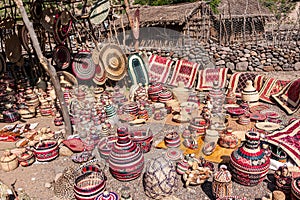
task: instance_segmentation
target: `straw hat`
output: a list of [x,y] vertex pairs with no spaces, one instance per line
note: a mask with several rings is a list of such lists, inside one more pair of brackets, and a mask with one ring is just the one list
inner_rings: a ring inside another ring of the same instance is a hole
[[71,60],[71,57],[69,49],[65,46],[63,45],[59,45],[55,47],[53,51],[53,59],[57,65],[57,67],[61,69],[65,69],[68,68]]
[[70,83],[74,85],[72,86],[76,87],[74,88],[78,87],[78,82],[75,76],[68,72],[64,71],[58,71],[57,74],[58,78],[59,77],[63,76],[65,78],[63,79]]
[[12,34],[7,40],[6,38],[5,45],[5,50],[6,56],[10,62],[16,63],[21,57],[21,50],[22,52],[21,44],[17,35],[16,34]]
[[92,59],[92,56],[90,52],[88,51],[79,51],[75,56],[72,64],[72,68],[74,73],[76,77],[82,80],[89,80],[93,78],[95,73],[95,65]]
[[0,74],[3,74],[1,73],[6,71],[6,61],[4,56],[0,51]]
[[107,17],[109,13],[110,5],[110,1],[108,0],[98,0],[100,1],[96,2],[91,10],[90,18],[90,22],[94,24],[101,24]]
[[93,79],[94,83],[98,84],[96,85],[101,85],[105,83],[107,78],[105,70],[102,63],[101,62],[97,65],[96,66],[96,71],[95,75]]
[[72,20],[71,20],[69,12],[65,11],[64,11],[57,15],[56,14],[54,25],[54,39],[55,39],[57,43],[62,44],[67,38],[68,34],[70,31],[72,27]]
[[133,23],[134,27],[132,28],[132,32],[135,39],[137,40],[139,39],[140,23],[140,13],[139,9],[137,9],[134,14],[133,19]]
[[31,10],[31,14],[35,20],[39,21],[42,18],[43,12],[42,4],[40,0],[36,0],[32,5]]
[[101,48],[100,53],[100,61],[103,65],[107,74],[107,77],[112,80],[118,81],[124,78],[125,75],[127,70],[126,57],[122,50],[118,45],[112,44],[106,44]]
[[55,11],[51,8],[45,8],[47,9],[43,10],[42,17],[40,20],[41,25],[42,25],[45,30],[52,33],[54,29],[55,21],[55,16],[57,12]]
[[18,28],[18,33],[19,39],[21,42],[21,43],[26,51],[29,52],[30,50],[29,45],[30,37],[27,29],[25,25],[23,25]]

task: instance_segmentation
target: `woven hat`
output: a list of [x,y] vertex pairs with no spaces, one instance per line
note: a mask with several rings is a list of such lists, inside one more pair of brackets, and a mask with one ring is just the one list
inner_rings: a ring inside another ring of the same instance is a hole
[[118,45],[112,44],[108,44],[104,46],[103,46],[100,51],[100,58],[102,62],[106,72],[109,79],[117,81],[123,79],[127,71],[126,57],[122,50]]
[[95,73],[95,65],[92,59],[92,56],[90,52],[88,51],[80,51],[75,55],[72,66],[73,72],[77,78],[81,79],[82,80],[89,80],[93,78]]
[[58,71],[57,74],[58,77],[63,76],[64,76],[64,80],[69,82],[69,83],[73,84],[74,87],[78,87],[78,82],[75,76],[68,72],[64,71]]
[[43,9],[42,4],[40,0],[36,0],[32,5],[31,10],[31,15],[32,15],[34,19],[39,21],[42,18],[43,14]]
[[98,84],[96,85],[101,85],[105,83],[107,78],[105,70],[102,63],[98,63],[100,64],[96,65],[96,70],[95,75],[93,79],[94,83]]
[[4,56],[0,51],[0,74],[3,74],[1,73],[6,71],[6,61]]
[[65,46],[63,45],[59,45],[55,47],[53,51],[53,59],[55,62],[58,68],[63,69],[64,69],[68,68],[71,61],[71,57],[69,49]]
[[95,3],[91,10],[90,18],[90,22],[94,24],[101,24],[107,17],[109,13],[110,5],[110,1],[108,0],[99,0],[99,1]]
[[139,39],[140,23],[140,13],[139,9],[137,9],[134,14],[133,17],[133,23],[134,27],[132,28],[132,32],[135,39],[137,40]]
[[29,45],[30,37],[27,29],[25,25],[23,25],[18,29],[18,33],[19,39],[21,42],[21,43],[26,51],[29,52],[30,50]]
[[54,38],[57,43],[62,44],[64,43],[67,38],[68,34],[70,31],[72,27],[72,20],[71,20],[69,12],[65,11],[64,11],[57,15],[56,14],[54,25]]
[[41,25],[42,25],[45,30],[52,33],[54,29],[56,14],[57,12],[55,11],[51,8],[45,8],[47,9],[43,10],[42,17],[40,20]]
[[21,50],[22,52],[21,44],[17,35],[16,34],[12,34],[7,40],[6,38],[5,45],[5,50],[6,56],[10,62],[16,63],[21,57]]

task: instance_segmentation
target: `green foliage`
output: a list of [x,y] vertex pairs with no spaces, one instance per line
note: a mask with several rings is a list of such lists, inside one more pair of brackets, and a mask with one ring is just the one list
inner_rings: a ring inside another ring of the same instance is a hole
[[295,8],[295,2],[294,2],[291,0],[261,0],[262,4],[266,7],[273,13],[278,20],[285,16]]
[[143,5],[158,6],[163,5],[167,5],[181,3],[191,2],[195,2],[197,0],[135,0],[134,3],[136,4]]
[[206,1],[209,5],[211,8],[213,12],[213,13],[218,14],[219,13],[218,8],[218,7],[221,2],[221,0],[206,0]]

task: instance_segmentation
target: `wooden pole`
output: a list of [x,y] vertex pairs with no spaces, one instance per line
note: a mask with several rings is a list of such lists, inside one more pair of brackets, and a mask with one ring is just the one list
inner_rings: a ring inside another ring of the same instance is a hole
[[[129,0],[124,0],[125,9],[126,13],[131,29],[132,31],[134,27],[134,23],[132,18],[130,14],[130,9]],[[135,51],[138,52],[139,50],[139,41],[135,39],[134,38],[135,43],[134,44]]]
[[42,53],[37,37],[32,24],[29,20],[28,16],[23,5],[23,4],[22,0],[14,0],[16,4],[20,11],[21,15],[30,35],[31,40],[36,53],[41,64],[45,70],[49,75],[53,84],[55,91],[60,103],[62,114],[64,119],[65,127],[65,132],[64,136],[65,138],[70,135],[72,134],[72,129],[71,125],[70,118],[67,107],[65,103],[63,94],[57,74],[55,69],[48,60],[44,56]]

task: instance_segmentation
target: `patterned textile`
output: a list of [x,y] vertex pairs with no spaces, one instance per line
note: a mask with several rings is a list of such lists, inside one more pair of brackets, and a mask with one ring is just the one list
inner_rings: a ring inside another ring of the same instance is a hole
[[184,82],[185,87],[191,88],[192,87],[194,83],[196,78],[196,74],[200,65],[201,64],[199,64],[185,60],[178,60],[175,65],[175,66],[172,77],[169,83],[170,85],[177,86],[180,81]]
[[270,99],[271,95],[274,95],[280,92],[290,81],[283,80],[279,80],[274,78],[268,78],[263,85],[260,91],[259,92],[260,100],[264,101],[271,104],[275,104],[273,103],[275,102]]
[[222,89],[223,88],[225,87],[228,70],[228,68],[221,68],[217,69],[211,68],[207,68],[203,70],[200,70],[199,72],[198,79],[198,83],[196,87],[196,89],[201,90],[209,90],[212,88],[213,84],[213,83],[216,79],[219,83],[219,85]]
[[167,80],[171,70],[171,67],[173,63],[173,61],[165,57],[163,57],[156,55],[151,55],[149,58],[149,81],[152,82],[166,83]]
[[300,119],[297,119],[287,126],[287,127],[282,130],[273,132],[273,133],[267,135],[265,139],[264,140],[274,145],[281,147],[295,162],[299,167],[300,165]]
[[296,112],[300,107],[300,78],[296,79],[297,80],[292,81],[287,85],[278,93],[272,96],[277,103],[288,113],[286,114],[292,114]]
[[229,84],[229,87],[231,87],[233,91],[236,95],[237,97],[241,97],[241,93],[245,87],[248,80],[250,80],[253,82],[253,86],[255,87],[257,91],[259,91],[263,84],[263,80],[264,76],[251,73],[236,72],[231,76]]

